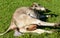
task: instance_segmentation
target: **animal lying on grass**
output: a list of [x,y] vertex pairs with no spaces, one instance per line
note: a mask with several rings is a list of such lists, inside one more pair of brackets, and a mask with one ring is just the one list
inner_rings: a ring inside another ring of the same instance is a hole
[[38,15],[38,11],[46,11],[46,8],[43,7],[38,5],[37,3],[33,3],[31,7],[22,7],[17,9],[14,13],[12,18],[10,27],[8,28],[6,32],[0,34],[0,36],[5,34],[6,33],[10,30],[13,29],[15,31],[14,36],[18,36],[23,33],[28,32],[35,32],[40,34],[45,32],[50,33],[52,33],[52,31],[48,31],[40,29],[36,29],[37,26],[35,25],[44,26],[53,26],[51,27],[55,26],[59,26],[59,23],[50,23],[42,21],[38,19],[37,18],[39,14]]

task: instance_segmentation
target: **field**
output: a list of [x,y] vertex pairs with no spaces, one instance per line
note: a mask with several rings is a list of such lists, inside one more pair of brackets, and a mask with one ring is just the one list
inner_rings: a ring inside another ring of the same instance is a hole
[[[11,21],[12,16],[15,10],[20,7],[25,6],[31,6],[33,2],[36,2],[49,9],[51,12],[48,13],[53,14],[59,15],[57,17],[53,16],[53,17],[48,18],[47,22],[60,22],[60,0],[0,0],[0,33],[5,32],[9,26]],[[55,32],[51,34],[44,33],[40,35],[41,34],[37,34],[27,33],[26,34],[19,37],[14,37],[13,35],[14,31],[10,31],[10,32],[2,36],[0,36],[0,38],[60,38],[60,33],[59,28],[52,28],[47,27],[42,29],[51,30],[53,30],[51,29],[56,30],[59,32]]]

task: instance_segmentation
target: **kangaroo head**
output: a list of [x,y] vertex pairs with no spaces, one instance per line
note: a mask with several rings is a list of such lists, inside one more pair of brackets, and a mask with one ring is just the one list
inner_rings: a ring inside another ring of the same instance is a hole
[[31,7],[33,9],[43,11],[47,11],[45,10],[47,9],[42,6],[36,3],[33,3]]

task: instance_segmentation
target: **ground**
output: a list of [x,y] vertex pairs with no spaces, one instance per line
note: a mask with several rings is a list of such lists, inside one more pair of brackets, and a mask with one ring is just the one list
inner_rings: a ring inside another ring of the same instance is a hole
[[[15,10],[20,7],[25,6],[29,6],[34,2],[36,2],[49,9],[50,10],[52,11],[48,13],[59,15],[57,17],[53,16],[53,17],[48,18],[47,22],[60,22],[60,0],[0,0],[0,33],[1,33],[5,31],[6,31],[10,24],[12,16]],[[0,36],[0,38],[60,38],[60,35],[59,28],[52,28],[53,29],[55,30],[55,29],[59,31],[57,32],[55,32],[51,34],[44,33],[40,35],[41,34],[37,34],[27,33],[26,34],[19,37],[14,37],[13,35],[14,31],[12,31],[2,36]],[[49,29],[51,30],[51,28],[50,28],[48,27],[42,29],[50,30]]]

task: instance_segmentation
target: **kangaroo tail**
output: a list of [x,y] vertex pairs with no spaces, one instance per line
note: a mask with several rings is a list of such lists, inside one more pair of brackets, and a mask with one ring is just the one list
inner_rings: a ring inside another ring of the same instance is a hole
[[0,33],[0,37],[1,36],[7,33],[11,28],[8,28],[4,33]]

